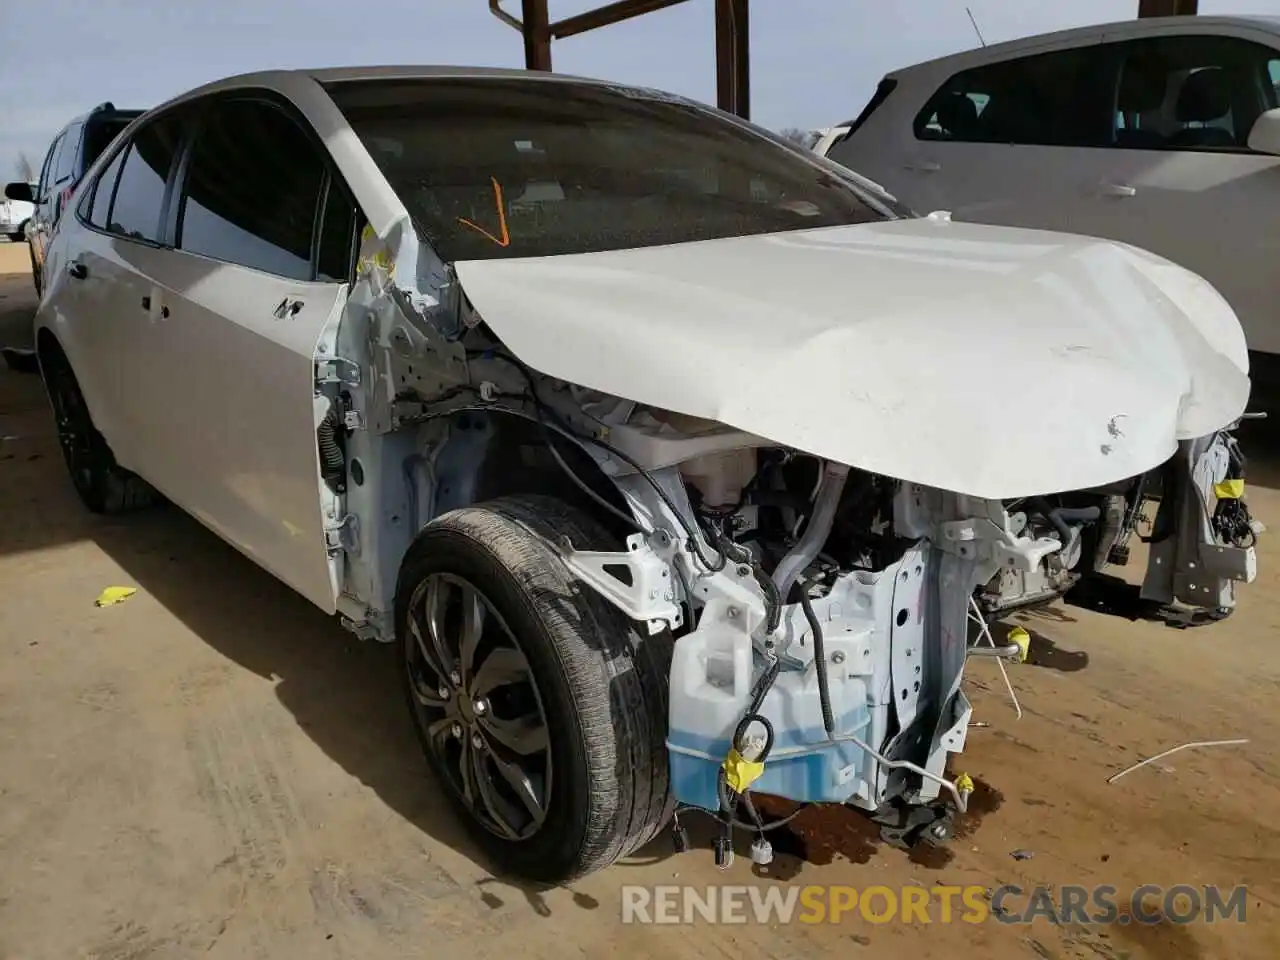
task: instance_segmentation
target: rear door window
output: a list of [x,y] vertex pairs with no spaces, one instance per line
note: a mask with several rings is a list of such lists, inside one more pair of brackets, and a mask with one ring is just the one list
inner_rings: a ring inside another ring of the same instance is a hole
[[160,117],[137,132],[125,153],[111,205],[107,227],[109,231],[129,238],[153,242],[162,242],[161,221],[166,193],[166,185],[183,132],[180,119],[174,116]]
[[65,134],[61,132],[51,145],[46,155],[41,172],[37,198],[37,202],[43,202],[51,190],[53,181],[53,171],[57,156],[61,149]]
[[184,250],[290,279],[309,280],[313,277],[313,238],[325,175],[325,162],[318,148],[299,125],[280,108],[261,100],[240,98],[214,101],[203,114],[184,181],[178,231],[178,246]]
[[55,187],[61,188],[74,182],[75,160],[78,154],[83,128],[83,123],[75,123],[66,130],[60,151],[55,162],[53,180]]
[[939,89],[915,118],[914,129],[917,139],[959,142],[1085,147],[1107,145],[1111,108],[1108,98],[1109,59],[1104,47],[1094,46],[1049,52],[976,67],[954,75]]
[[1152,38],[1118,45],[1120,68],[1111,138],[1115,145],[1127,149],[1245,151],[1252,126],[1263,111],[1277,107],[1277,63],[1280,53],[1268,47],[1239,38],[1206,34]]
[[94,118],[86,130],[82,154],[81,172],[87,170],[102,154],[111,143],[131,122],[132,117],[116,117],[107,115]]
[[317,243],[317,280],[329,282],[340,282],[349,279],[354,261],[354,248],[357,218],[357,208],[345,189],[336,179],[329,179]]
[[107,229],[108,215],[119,175],[128,151],[121,150],[94,183],[89,200],[88,212],[86,218],[91,225],[100,229]]

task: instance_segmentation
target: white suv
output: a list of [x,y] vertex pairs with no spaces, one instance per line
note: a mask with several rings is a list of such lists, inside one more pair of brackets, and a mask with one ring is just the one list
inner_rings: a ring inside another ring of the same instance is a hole
[[973,785],[944,771],[964,742],[971,711],[959,684],[968,655],[1020,656],[1021,646],[967,645],[969,618],[1052,599],[1121,556],[1145,501],[1161,496],[1146,585],[1126,595],[1139,613],[1220,617],[1257,570],[1231,429],[1250,391],[1243,337],[1233,312],[1199,277],[1154,257],[1075,237],[919,219],[830,163],[757,127],[667,94],[562,76],[458,69],[373,68],[243,75],[189,92],[134,121],[89,171],[50,242],[36,334],[39,359],[75,488],[95,512],[140,507],[162,494],[363,638],[399,642],[405,698],[437,780],[503,870],[554,882],[597,868],[643,845],[686,806],[717,815],[724,859],[736,824],[758,831],[751,791],[873,811],[893,839],[942,842]]
[[1075,232],[1135,244],[1196,271],[1226,297],[1240,317],[1251,350],[1280,355],[1280,321],[1272,244],[1280,201],[1280,18],[1177,17],[1122,22],[1021,39],[890,72],[847,135],[828,149],[826,156],[875,180],[915,210],[948,209],[956,219]]

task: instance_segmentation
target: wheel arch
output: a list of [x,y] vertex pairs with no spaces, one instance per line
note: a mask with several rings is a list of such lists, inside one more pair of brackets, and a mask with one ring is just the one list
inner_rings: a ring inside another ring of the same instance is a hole
[[[392,608],[396,582],[413,545],[434,520],[452,511],[515,496],[542,495],[581,510],[595,520],[620,547],[634,529],[587,494],[568,476],[548,448],[546,433],[538,422],[511,410],[470,408],[438,417],[416,427],[417,432],[399,431],[384,435],[372,450],[359,443],[348,448],[348,478],[355,459],[361,460],[361,472],[367,474],[369,463],[379,463],[383,476],[377,482],[347,483],[347,510],[357,516],[361,527],[374,526],[361,540],[366,545],[357,556],[348,556],[342,593],[360,603],[343,611],[347,617],[359,621],[361,608],[380,612],[383,619],[378,634],[392,640],[391,625],[386,619]],[[578,441],[558,434],[557,452],[583,483],[624,514],[631,514],[619,489]]]
[[118,439],[110,417],[104,417],[106,400],[100,393],[100,384],[97,377],[86,377],[84,368],[78,361],[79,351],[63,324],[56,328],[43,319],[44,310],[37,313],[35,336],[35,347],[42,378],[50,363],[65,362],[76,377],[84,402],[95,425],[118,453]]
[[[565,466],[595,494],[624,513],[631,513],[619,488],[594,459],[582,441],[552,432],[530,418],[505,410],[463,410],[449,416],[437,430],[427,458],[434,487],[431,507],[419,518],[421,527],[447,511],[505,497],[529,495],[549,496],[585,511],[621,540],[634,529],[623,529],[622,520],[585,492],[566,471]],[[549,436],[554,437],[562,465],[549,447]]]
[[47,368],[50,363],[60,360],[71,364],[65,350],[56,334],[46,326],[38,325],[36,332],[36,353],[42,371]]

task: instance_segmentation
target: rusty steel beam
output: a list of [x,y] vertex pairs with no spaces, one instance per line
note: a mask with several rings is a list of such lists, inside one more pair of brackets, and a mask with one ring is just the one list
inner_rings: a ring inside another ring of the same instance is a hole
[[[551,39],[570,37],[682,3],[687,0],[620,0],[553,23],[549,21],[548,0],[522,0],[522,17],[518,19],[502,9],[502,0],[489,0],[490,11],[499,19],[521,32],[523,37],[527,70],[552,70]],[[717,100],[719,108],[748,119],[750,110],[748,0],[715,0]]]
[[717,95],[717,105],[722,109],[748,120],[750,113],[749,60],[749,28],[747,0],[715,0]]
[[523,35],[526,69],[533,70],[552,71],[551,50],[551,35],[547,0],[522,0],[521,30]]
[[1139,0],[1138,18],[1186,15],[1196,15],[1198,11],[1198,0]]
[[556,39],[571,37],[588,31],[611,25],[645,14],[653,12],[682,3],[688,0],[618,0],[613,3],[569,17],[551,24],[550,29],[551,36]]

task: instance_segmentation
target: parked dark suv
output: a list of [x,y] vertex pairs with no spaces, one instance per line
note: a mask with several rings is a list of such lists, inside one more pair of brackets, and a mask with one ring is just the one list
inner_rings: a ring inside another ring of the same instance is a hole
[[44,159],[38,184],[33,194],[31,185],[24,182],[9,183],[5,189],[5,196],[14,200],[27,200],[36,206],[27,229],[33,278],[37,293],[42,293],[44,255],[49,239],[72,192],[88,169],[118,134],[143,111],[117,109],[111,102],[105,102],[67,124],[54,139]]

